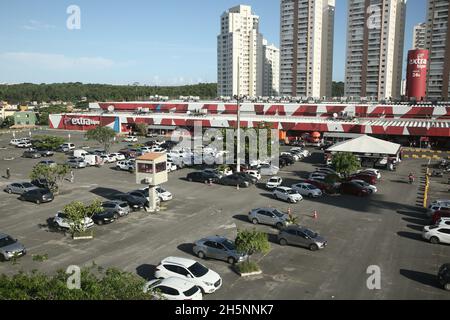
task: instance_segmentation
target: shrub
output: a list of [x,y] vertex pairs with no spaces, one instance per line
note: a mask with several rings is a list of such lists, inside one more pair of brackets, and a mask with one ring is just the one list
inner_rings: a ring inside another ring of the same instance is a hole
[[235,265],[236,270],[241,274],[257,272],[262,271],[256,262],[248,261],[244,261]]

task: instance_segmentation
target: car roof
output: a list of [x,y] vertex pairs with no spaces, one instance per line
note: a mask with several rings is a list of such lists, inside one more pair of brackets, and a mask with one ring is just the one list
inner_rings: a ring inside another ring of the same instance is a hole
[[176,257],[167,257],[161,261],[161,264],[174,264],[181,265],[188,268],[189,267],[196,263],[197,261],[191,259]]
[[278,176],[274,176],[269,179],[280,179],[282,178]]
[[211,236],[203,238],[199,241],[213,241],[222,243],[223,242],[226,240],[228,240],[227,238],[220,236]]
[[196,285],[195,284],[186,280],[182,279],[178,277],[167,277],[169,278],[161,279],[156,279],[158,280],[153,282],[155,283],[159,281],[160,281],[159,285],[162,285],[178,289],[184,292]]
[[292,188],[284,186],[280,186],[276,188],[278,189],[285,190],[285,191],[289,190],[293,189]]
[[119,200],[109,200],[104,202],[103,203],[103,204],[110,203],[117,204],[121,204],[126,203],[126,202]]
[[1,233],[0,231],[0,238],[4,238],[10,236],[4,233]]

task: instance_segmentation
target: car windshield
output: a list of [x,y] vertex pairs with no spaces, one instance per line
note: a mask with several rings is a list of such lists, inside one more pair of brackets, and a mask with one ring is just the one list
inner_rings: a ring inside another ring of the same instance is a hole
[[272,178],[268,181],[271,182],[278,182],[278,179],[276,178]]
[[304,229],[303,232],[308,236],[311,238],[315,238],[319,235],[318,234],[308,229]]
[[23,183],[23,187],[28,188],[32,187],[34,186],[30,183]]
[[285,191],[289,194],[297,194],[297,191],[290,189],[289,189]]
[[123,203],[119,205],[121,208],[124,208],[128,206],[127,203]]
[[3,247],[11,245],[17,242],[9,236],[5,237],[0,239],[0,247]]
[[184,295],[187,297],[189,297],[193,295],[197,292],[198,292],[199,288],[196,286],[194,286],[188,290],[184,292]]
[[285,215],[283,213],[277,210],[273,210],[272,213],[273,213],[277,216],[279,217],[283,217]]
[[221,243],[229,250],[235,250],[236,248],[234,242],[228,239],[226,239]]
[[205,267],[199,263],[197,262],[188,268],[191,273],[196,277],[201,277],[205,275],[209,270]]

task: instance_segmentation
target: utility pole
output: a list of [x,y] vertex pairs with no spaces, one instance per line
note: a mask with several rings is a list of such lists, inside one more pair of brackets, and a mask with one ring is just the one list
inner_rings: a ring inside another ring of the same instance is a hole
[[238,83],[237,90],[237,94],[236,98],[237,102],[237,125],[236,123],[237,131],[237,147],[236,164],[236,168],[237,172],[240,172],[240,147],[241,149],[240,140],[240,90],[240,60],[238,56],[238,62],[237,69],[238,67],[237,74]]

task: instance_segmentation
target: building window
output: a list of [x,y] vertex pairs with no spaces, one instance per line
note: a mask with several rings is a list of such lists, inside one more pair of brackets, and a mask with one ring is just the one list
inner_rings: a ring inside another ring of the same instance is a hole
[[166,163],[167,162],[160,162],[162,163],[157,163],[155,167],[156,167],[156,173],[158,173],[163,172],[167,170]]
[[152,174],[153,172],[153,165],[151,164],[139,163],[138,166],[138,171],[139,173],[143,173]]

